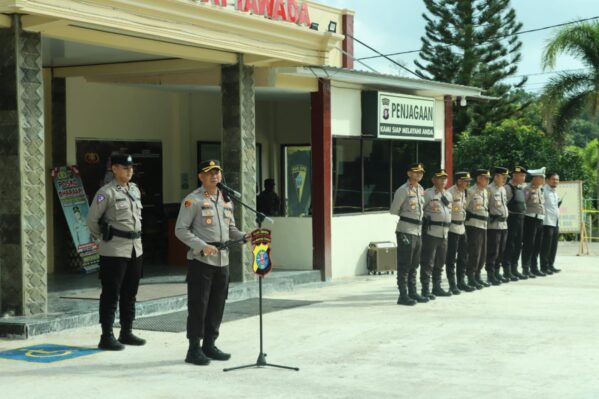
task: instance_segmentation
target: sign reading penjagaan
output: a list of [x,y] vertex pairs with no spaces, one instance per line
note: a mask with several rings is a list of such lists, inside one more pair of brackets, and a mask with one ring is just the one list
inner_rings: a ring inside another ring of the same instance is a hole
[[434,139],[435,134],[434,125],[435,102],[433,98],[428,98],[380,92],[364,92],[362,96],[363,133],[381,138],[407,138]]
[[236,10],[254,15],[261,16],[276,21],[278,20],[297,24],[303,26],[309,27],[311,23],[308,4],[306,1],[294,0],[193,0],[194,2],[202,4],[209,4],[225,8],[230,7]]

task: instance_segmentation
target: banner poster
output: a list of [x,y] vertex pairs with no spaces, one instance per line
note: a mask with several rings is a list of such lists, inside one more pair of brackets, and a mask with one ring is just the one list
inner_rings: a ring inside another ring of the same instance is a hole
[[80,272],[87,273],[99,269],[99,257],[97,244],[93,239],[87,225],[86,221],[89,207],[79,172],[76,166],[65,166],[55,168],[52,173],[55,188],[63,210],[75,248],[81,259],[81,263]]
[[561,202],[560,208],[559,231],[561,233],[580,233],[582,221],[582,215],[583,211],[582,202],[582,181],[561,181],[557,188],[558,197]]
[[285,183],[287,203],[287,216],[292,217],[301,217],[311,215],[311,146],[287,146],[285,149],[285,169],[286,177]]

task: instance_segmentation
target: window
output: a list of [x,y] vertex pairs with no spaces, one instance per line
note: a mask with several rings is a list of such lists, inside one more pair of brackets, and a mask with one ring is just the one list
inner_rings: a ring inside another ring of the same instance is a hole
[[334,213],[341,213],[362,212],[362,169],[361,146],[361,140],[357,139],[334,139],[333,158],[333,205]]
[[391,179],[390,156],[389,145],[388,141],[378,140],[364,140],[362,152],[364,163],[364,183],[363,187],[364,205],[364,211],[369,211],[388,210],[391,198]]
[[366,139],[349,138],[333,138],[333,214],[342,214],[389,210],[394,191],[406,182],[407,178],[406,171],[409,165],[415,162],[423,162],[426,170],[422,183],[426,187],[431,185],[430,178],[441,163],[441,142]]

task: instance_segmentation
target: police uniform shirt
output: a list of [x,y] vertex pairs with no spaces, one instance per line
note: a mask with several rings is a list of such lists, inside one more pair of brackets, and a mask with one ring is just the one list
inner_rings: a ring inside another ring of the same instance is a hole
[[541,187],[537,187],[530,184],[524,188],[524,192],[526,200],[526,216],[544,220],[544,216],[545,212],[544,205],[545,199],[543,191]]
[[[447,226],[434,225],[432,224],[428,226],[425,232],[428,235],[439,238],[447,238],[452,217],[451,213],[452,197],[450,193],[445,190],[439,191],[434,187],[425,190],[424,196],[424,204],[423,209],[425,218],[430,218],[430,221],[439,223],[443,223]],[[442,199],[443,195],[447,202],[446,206]]]
[[465,206],[466,202],[466,191],[460,191],[456,185],[455,185],[447,190],[452,197],[451,208],[451,218],[452,222],[458,222],[450,224],[449,231],[455,234],[461,235],[465,234],[465,228],[464,223],[466,216]]
[[[490,219],[487,226],[487,229],[500,230],[507,230],[508,226],[507,221],[508,214],[507,201],[507,196],[505,186],[497,187],[494,182],[488,186],[489,202],[489,209]],[[506,219],[501,222],[500,219]]]
[[225,202],[220,190],[216,196],[211,196],[202,186],[190,193],[182,202],[175,227],[175,234],[179,240],[186,244],[189,248],[187,255],[187,259],[191,260],[195,259],[203,263],[215,266],[227,266],[229,262],[228,249],[219,250],[217,255],[211,256],[202,256],[201,251],[210,243],[224,243],[230,240],[238,240],[243,238],[245,234],[236,229],[232,202]]
[[544,225],[556,227],[559,221],[559,199],[558,195],[557,190],[548,185],[545,185],[544,190],[544,202],[545,208]]
[[398,222],[396,231],[399,232],[413,235],[420,236],[422,229],[420,224],[410,223],[404,219],[407,219],[421,223],[423,216],[424,190],[420,183],[413,187],[407,182],[396,190],[390,209],[390,214],[397,215],[401,218]]
[[465,225],[483,229],[487,229],[488,207],[488,192],[486,188],[481,189],[476,185],[468,189],[466,204],[466,211],[474,215],[484,218],[484,220],[478,218],[470,217],[465,223]]
[[109,242],[103,240],[100,224],[101,220],[115,229],[125,232],[141,232],[142,214],[141,193],[135,183],[129,182],[127,188],[120,185],[115,179],[99,189],[90,206],[87,218],[88,227],[93,237],[100,240],[99,245],[99,256],[131,258],[134,248],[136,257],[142,256],[143,252],[141,237],[135,239],[113,236]]

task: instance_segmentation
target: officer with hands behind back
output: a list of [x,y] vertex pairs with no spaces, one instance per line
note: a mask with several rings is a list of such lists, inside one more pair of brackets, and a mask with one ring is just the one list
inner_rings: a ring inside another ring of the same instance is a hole
[[[185,362],[197,365],[208,365],[211,359],[224,361],[230,359],[230,354],[223,352],[214,345],[218,337],[228,291],[229,277],[229,256],[228,249],[218,249],[228,241],[248,238],[245,234],[236,228],[233,212],[233,204],[226,194],[220,191],[217,185],[222,179],[222,170],[219,162],[214,159],[200,163],[198,177],[201,182],[201,186],[185,197],[181,205],[175,229],[176,237],[188,246],[187,258],[188,262],[187,282],[188,300],[187,337],[190,343]],[[200,349],[200,339],[204,341]]]
[[[142,266],[141,213],[142,209],[140,189],[130,181],[133,175],[133,161],[131,155],[120,153],[113,153],[111,157],[111,169],[114,177],[112,181],[100,188],[94,197],[87,216],[87,223],[90,231],[95,239],[99,239],[100,269],[99,275],[102,287],[99,308],[100,321],[102,328],[102,334],[98,347],[105,350],[124,350],[123,344],[140,346],[145,344],[145,340],[135,336],[132,332],[132,327],[135,316],[135,302],[142,271]],[[117,303],[119,303],[121,329],[118,341],[113,336],[113,326]]]

